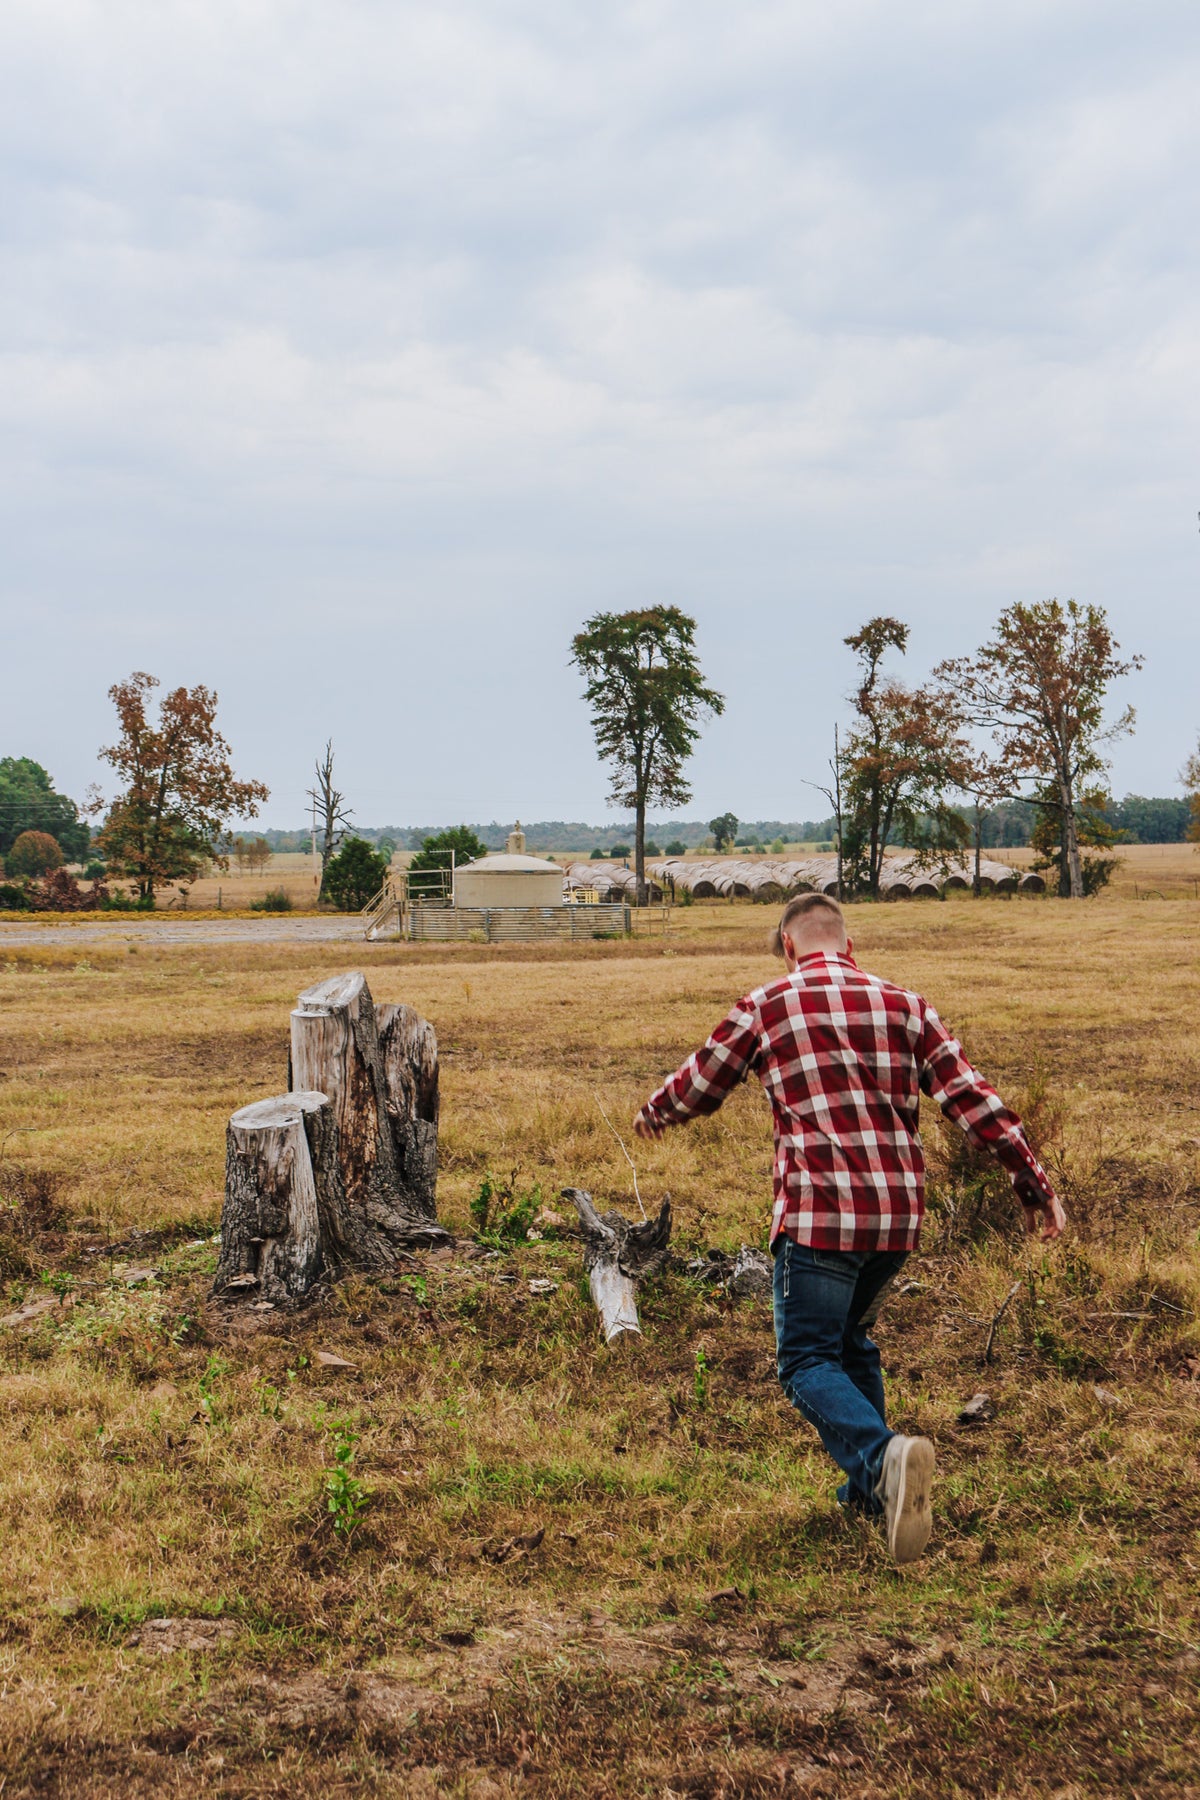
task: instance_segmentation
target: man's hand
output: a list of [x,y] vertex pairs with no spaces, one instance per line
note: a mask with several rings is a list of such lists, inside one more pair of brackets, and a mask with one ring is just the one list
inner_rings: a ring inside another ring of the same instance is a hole
[[643,1107],[634,1118],[633,1129],[636,1136],[646,1140],[659,1140],[665,1135],[666,1127],[654,1121]]
[[1048,1199],[1040,1196],[1035,1200],[1022,1199],[1026,1232],[1029,1237],[1040,1236],[1041,1241],[1050,1242],[1060,1237],[1066,1225],[1066,1216],[1061,1203],[1055,1195]]

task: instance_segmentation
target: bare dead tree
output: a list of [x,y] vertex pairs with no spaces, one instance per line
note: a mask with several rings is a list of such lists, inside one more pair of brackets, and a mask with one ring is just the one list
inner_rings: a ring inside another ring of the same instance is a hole
[[315,766],[315,786],[306,791],[313,802],[319,828],[322,834],[321,851],[321,874],[319,898],[325,898],[326,875],[329,863],[349,826],[352,810],[343,806],[344,794],[335,788],[333,782],[334,759],[331,740],[327,740],[324,756]]

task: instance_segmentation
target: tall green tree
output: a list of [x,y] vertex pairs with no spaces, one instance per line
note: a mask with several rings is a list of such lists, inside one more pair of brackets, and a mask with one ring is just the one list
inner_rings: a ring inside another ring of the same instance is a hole
[[635,869],[639,904],[645,903],[645,827],[647,807],[652,804],[675,809],[692,798],[683,770],[699,737],[701,721],[724,712],[724,697],[704,681],[695,649],[695,620],[676,607],[662,606],[620,613],[600,612],[590,617],[572,641],[571,660],[583,675],[599,756],[611,766],[609,804],[633,811],[635,819]]
[[0,856],[5,855],[24,831],[44,832],[54,837],[68,862],[86,860],[90,839],[89,827],[79,816],[79,810],[71,799],[55,791],[51,777],[41,765],[29,758],[0,757]]
[[718,853],[734,847],[739,822],[737,817],[729,810],[709,821],[709,829],[714,841],[714,848]]
[[1002,612],[992,637],[973,657],[946,660],[935,672],[949,703],[959,707],[970,723],[992,730],[997,759],[1011,780],[1012,791],[1035,795],[1040,809],[1056,811],[1067,894],[1076,899],[1085,895],[1079,817],[1083,795],[1107,794],[1107,767],[1101,747],[1133,729],[1135,713],[1129,706],[1110,724],[1105,724],[1105,704],[1110,683],[1142,666],[1141,656],[1122,659],[1104,609],[1070,600],[1064,607],[1056,598],[1034,604],[1016,603]]
[[192,879],[209,859],[222,869],[229,866],[225,846],[232,818],[254,816],[270,792],[262,782],[237,780],[231,767],[229,747],[216,726],[217,695],[204,686],[174,689],[163,696],[155,719],[152,715],[152,695],[160,683],[150,674],[137,672],[108,691],[117,711],[120,733],[117,743],[99,752],[118,774],[122,785],[107,814],[99,839],[111,872],[133,877],[141,899],[152,904],[155,889],[167,881]]
[[925,861],[944,862],[962,850],[968,835],[966,823],[947,798],[951,791],[963,788],[970,751],[954,713],[931,688],[910,689],[882,669],[888,651],[906,652],[910,628],[894,617],[879,614],[844,640],[860,661],[860,681],[853,695],[855,719],[840,748],[843,880],[849,891],[878,898],[887,848],[897,841],[917,850]]

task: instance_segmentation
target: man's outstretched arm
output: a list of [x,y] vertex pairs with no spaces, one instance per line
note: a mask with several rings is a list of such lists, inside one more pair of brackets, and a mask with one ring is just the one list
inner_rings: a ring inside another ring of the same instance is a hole
[[926,1008],[919,1051],[922,1089],[935,1100],[945,1115],[956,1123],[976,1148],[990,1152],[1008,1172],[1024,1211],[1026,1232],[1048,1242],[1060,1236],[1066,1222],[1064,1210],[1044,1169],[1032,1151],[1020,1121],[969,1062],[957,1041],[949,1034],[932,1008]]
[[715,1112],[735,1086],[744,1080],[756,1062],[760,1051],[757,1010],[744,1000],[738,1002],[705,1043],[647,1100],[634,1119],[634,1131],[641,1138],[661,1138],[670,1125],[682,1124],[695,1117]]

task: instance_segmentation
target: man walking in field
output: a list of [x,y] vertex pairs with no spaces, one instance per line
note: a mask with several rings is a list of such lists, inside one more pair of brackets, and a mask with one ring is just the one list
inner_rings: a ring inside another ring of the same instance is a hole
[[898,1564],[917,1560],[929,1539],[934,1451],[929,1439],[896,1434],[887,1427],[879,1351],[868,1335],[891,1283],[917,1242],[924,1205],[924,1159],[917,1127],[920,1092],[930,1095],[976,1147],[991,1152],[1009,1173],[1025,1214],[1026,1231],[1048,1241],[1061,1235],[1064,1212],[1016,1117],[971,1065],[925,1000],[857,967],[840,905],[826,896],[810,893],[787,904],[773,942],[788,973],[740,1000],[704,1045],[652,1095],[634,1120],[638,1136],[658,1139],[668,1127],[714,1111],[751,1070],[759,1077],[772,1104],[776,1147],[771,1245],[775,1259],[774,1308],[779,1380],[793,1405],[809,1419],[846,1478],[837,1495],[844,1506],[885,1519],[890,1553]]

